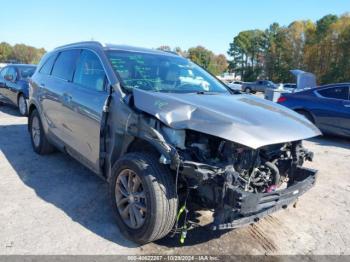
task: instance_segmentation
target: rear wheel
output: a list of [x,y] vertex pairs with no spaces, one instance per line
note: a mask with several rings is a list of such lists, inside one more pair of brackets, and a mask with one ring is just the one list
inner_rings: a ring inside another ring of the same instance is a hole
[[177,199],[173,177],[167,168],[159,163],[158,158],[152,155],[141,153],[129,153],[122,157],[115,165],[113,169],[113,175],[110,181],[110,190],[112,206],[120,230],[125,237],[139,244],[143,244],[157,240],[162,238],[168,234],[174,225],[177,211]]
[[43,129],[41,120],[37,110],[33,110],[30,115],[29,118],[29,128],[32,145],[33,148],[35,152],[41,155],[47,154],[51,153],[54,149],[52,145],[49,142],[46,137],[46,135]]
[[22,116],[27,116],[27,103],[25,97],[24,98],[23,94],[20,94],[18,98],[18,107],[19,111]]

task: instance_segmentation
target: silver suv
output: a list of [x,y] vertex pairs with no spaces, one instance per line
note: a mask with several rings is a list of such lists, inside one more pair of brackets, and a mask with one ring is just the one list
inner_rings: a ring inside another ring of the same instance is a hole
[[110,184],[111,201],[117,224],[125,237],[142,244],[162,238],[171,231],[180,235],[183,242],[187,231],[195,225],[195,212],[202,209],[213,210],[213,220],[209,227],[214,230],[234,228],[249,224],[281,208],[287,207],[315,183],[316,171],[302,167],[304,160],[312,160],[312,154],[302,146],[301,140],[319,135],[319,130],[310,122],[298,114],[277,104],[249,95],[232,93],[224,84],[195,64],[179,55],[163,51],[111,45],[104,46],[96,42],[84,42],[59,47],[43,57],[30,81],[29,118],[28,126],[34,151],[40,154],[50,153],[56,148],[69,154],[104,179]]

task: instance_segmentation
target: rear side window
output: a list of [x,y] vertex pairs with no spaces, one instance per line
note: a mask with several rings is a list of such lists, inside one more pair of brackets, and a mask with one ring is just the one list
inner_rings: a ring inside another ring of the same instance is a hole
[[339,86],[341,87],[326,88],[328,89],[319,90],[318,93],[324,97],[331,98],[346,100],[349,98],[349,87],[347,86]]
[[73,50],[64,51],[59,54],[57,59],[52,70],[52,75],[59,78],[69,81],[72,80],[73,75],[76,64],[77,59],[80,53],[80,50],[75,49]]
[[41,68],[39,72],[43,74],[45,74],[49,75],[51,72],[52,67],[55,61],[57,54],[51,54],[46,60]]
[[104,70],[98,57],[92,52],[84,49],[81,53],[76,69],[74,76],[73,82],[89,89],[99,91],[103,91],[106,77]]

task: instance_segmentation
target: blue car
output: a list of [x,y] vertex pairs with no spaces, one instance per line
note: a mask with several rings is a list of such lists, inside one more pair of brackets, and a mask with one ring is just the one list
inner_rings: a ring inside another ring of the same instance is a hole
[[20,114],[24,116],[27,115],[27,101],[29,97],[28,91],[29,87],[29,79],[35,71],[36,67],[35,65],[21,64],[11,64],[1,69],[0,74],[0,94],[1,102],[9,103],[14,105],[18,107]]
[[340,84],[333,84],[319,87],[295,93],[282,94],[278,101],[278,103],[296,111],[297,112],[303,115],[312,122],[325,134],[326,134],[350,137],[350,83],[344,83]]

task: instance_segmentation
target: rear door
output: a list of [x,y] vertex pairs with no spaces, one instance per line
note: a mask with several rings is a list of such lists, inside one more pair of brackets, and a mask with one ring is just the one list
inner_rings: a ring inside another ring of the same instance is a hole
[[345,85],[335,86],[324,88],[320,90],[315,91],[319,98],[318,100],[317,109],[315,109],[315,113],[317,117],[318,126],[323,130],[330,133],[341,135],[350,135],[350,113],[349,90],[349,86]]
[[71,123],[72,116],[71,115],[71,97],[70,93],[75,66],[81,50],[79,49],[73,49],[59,52],[54,64],[50,75],[40,84],[42,92],[41,91],[40,97],[42,108],[49,125],[49,129],[52,134],[61,141],[62,141],[66,144],[71,144],[73,136],[72,130],[67,123]]
[[100,138],[100,129],[103,107],[108,95],[106,89],[108,83],[104,69],[98,56],[93,52],[89,50],[82,50],[76,67],[70,92],[71,97],[70,118],[64,118],[70,121],[64,124],[67,125],[72,132],[72,144],[74,144],[74,149],[82,156],[84,160],[88,161],[88,165],[98,172],[99,168]]

